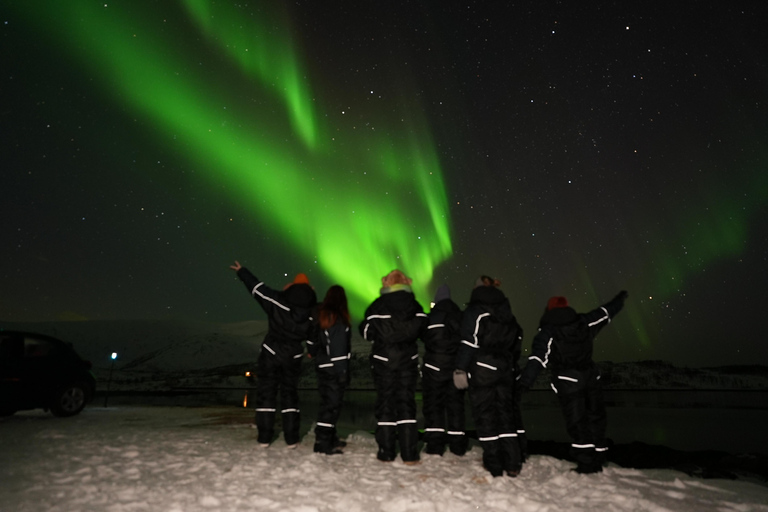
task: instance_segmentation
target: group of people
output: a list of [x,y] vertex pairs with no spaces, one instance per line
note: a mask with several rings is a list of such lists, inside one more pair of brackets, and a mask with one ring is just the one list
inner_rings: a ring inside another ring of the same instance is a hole
[[[598,332],[622,309],[627,294],[624,290],[607,303],[586,314],[577,314],[564,297],[552,297],[547,304],[525,369],[519,367],[523,333],[497,280],[485,275],[477,279],[464,312],[453,300],[446,284],[438,288],[430,312],[426,314],[411,290],[411,279],[398,269],[383,277],[380,294],[367,309],[359,330],[364,339],[372,343],[370,359],[376,393],[375,402],[377,458],[383,462],[393,461],[398,451],[405,464],[419,464],[416,392],[419,375],[422,379],[425,453],[442,455],[446,449],[459,456],[466,454],[469,442],[465,429],[464,396],[468,391],[477,434],[483,453],[483,466],[494,476],[518,476],[527,457],[527,440],[520,407],[521,394],[531,386],[542,369],[550,369],[553,390],[557,393],[572,441],[571,452],[580,473],[602,472],[606,449],[606,416],[599,371],[592,359],[593,341]],[[294,448],[300,441],[297,385],[306,341],[309,357],[315,361],[321,400],[315,431],[314,451],[331,455],[343,453],[344,442],[338,436],[336,427],[349,377],[351,326],[345,290],[334,284],[320,304],[305,274],[299,274],[281,290],[270,288],[237,262],[231,267],[268,315],[269,325],[259,354],[255,420],[259,444],[265,448],[274,440],[278,395],[285,443]],[[417,340],[424,342],[425,352],[420,368]]]

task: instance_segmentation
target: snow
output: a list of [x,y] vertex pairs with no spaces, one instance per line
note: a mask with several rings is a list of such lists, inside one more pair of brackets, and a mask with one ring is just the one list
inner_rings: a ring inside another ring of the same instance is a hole
[[313,453],[312,427],[297,449],[290,450],[280,438],[267,449],[258,448],[251,409],[236,407],[101,406],[95,402],[74,418],[57,418],[41,410],[19,412],[0,421],[0,511],[163,511],[176,512],[248,510],[305,512],[326,511],[372,512],[497,510],[535,512],[564,510],[655,511],[717,510],[722,511],[768,511],[768,487],[740,480],[697,479],[672,470],[639,470],[610,465],[599,475],[579,475],[569,470],[574,464],[544,455],[532,455],[518,478],[493,478],[481,467],[481,450],[476,444],[465,457],[422,455],[422,464],[408,467],[399,460],[385,464],[375,459],[376,443],[369,431],[350,433],[344,455],[329,456]]

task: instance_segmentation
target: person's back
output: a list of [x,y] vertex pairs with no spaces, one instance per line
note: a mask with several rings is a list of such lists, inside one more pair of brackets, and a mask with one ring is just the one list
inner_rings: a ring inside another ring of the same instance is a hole
[[424,363],[435,365],[441,371],[446,370],[449,374],[455,367],[455,360],[461,340],[460,330],[461,326],[462,312],[458,305],[451,298],[446,298],[435,303],[433,308],[428,315],[428,326],[422,337],[425,349]]
[[497,286],[479,286],[473,289],[469,305],[464,312],[461,331],[462,345],[459,349],[457,367],[472,374],[472,378],[479,386],[496,379],[502,373],[513,366],[519,358],[521,350],[522,330],[513,314],[508,299]]
[[427,316],[410,289],[411,280],[399,270],[394,270],[382,278],[381,295],[366,309],[365,318],[359,327],[362,337],[372,343],[371,364],[377,395],[375,408],[377,421],[376,438],[379,448],[377,459],[387,462],[394,460],[398,440],[402,459],[407,464],[416,463],[419,459],[417,448],[418,438],[416,415],[415,390],[418,378],[418,350],[417,341],[426,326]]
[[453,371],[456,367],[456,357],[461,340],[460,330],[463,312],[450,296],[450,288],[446,285],[441,285],[436,292],[432,309],[428,314],[428,324],[421,338],[425,348],[422,369],[423,414],[425,422],[424,429],[424,439],[427,454],[443,455],[447,444],[453,454],[462,455],[466,453],[468,442],[465,430],[464,398],[465,390],[457,390],[453,383]]
[[474,418],[483,452],[483,466],[495,477],[503,475],[505,470],[508,476],[517,476],[521,470],[522,458],[516,422],[515,383],[515,369],[520,350],[523,332],[511,310],[508,299],[499,288],[500,281],[483,276],[477,282],[463,316],[461,334],[462,340],[457,359],[457,369],[453,378],[458,388],[468,386]]
[[309,355],[314,359],[320,397],[320,403],[315,430],[315,440],[314,451],[330,455],[343,453],[341,448],[346,444],[339,439],[336,426],[341,410],[345,388],[350,380],[349,367],[349,360],[351,356],[351,343],[350,320],[345,289],[338,285],[332,285],[318,309],[317,328],[314,339],[309,342]]
[[410,290],[393,286],[391,291],[383,292],[369,307],[366,311],[366,317],[361,327],[361,333],[365,339],[372,342],[372,353],[375,358],[388,362],[392,368],[413,362],[414,357],[418,357],[418,350],[417,341],[423,330],[426,319],[426,315]]

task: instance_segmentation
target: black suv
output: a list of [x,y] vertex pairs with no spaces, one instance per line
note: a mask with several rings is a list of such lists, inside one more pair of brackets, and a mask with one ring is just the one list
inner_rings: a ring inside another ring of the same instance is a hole
[[93,375],[90,370],[91,363],[82,359],[74,350],[71,344],[49,336],[25,332],[0,330],[0,415],[9,415],[19,410],[41,408],[49,410],[56,416],[71,416],[79,413],[94,396],[96,383]]

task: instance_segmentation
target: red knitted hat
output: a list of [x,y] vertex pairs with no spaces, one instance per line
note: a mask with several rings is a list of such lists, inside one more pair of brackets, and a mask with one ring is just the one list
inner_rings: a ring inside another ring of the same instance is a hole
[[548,300],[547,305],[547,311],[557,308],[563,308],[568,307],[568,302],[566,298],[561,296],[553,296]]

